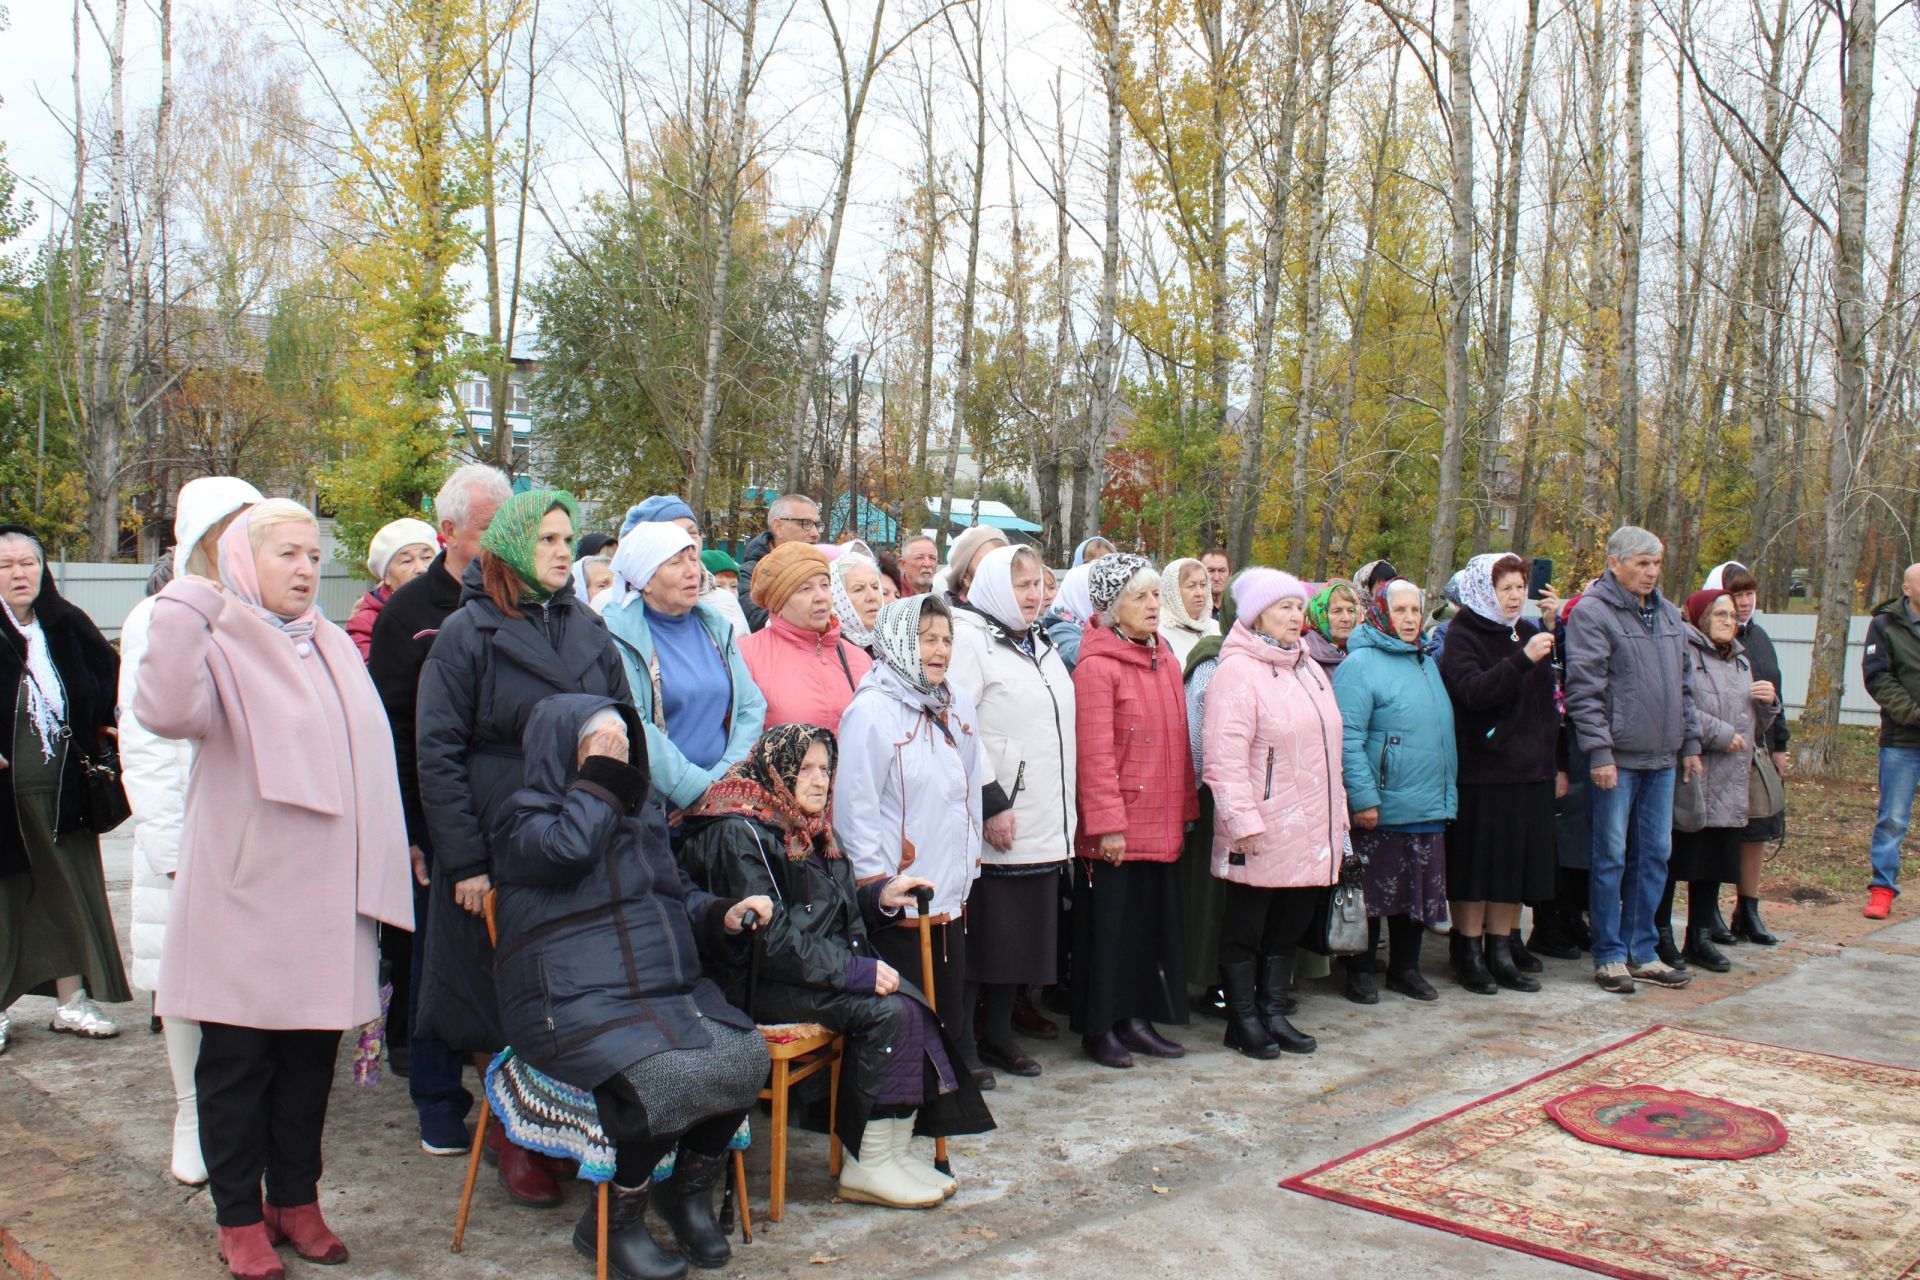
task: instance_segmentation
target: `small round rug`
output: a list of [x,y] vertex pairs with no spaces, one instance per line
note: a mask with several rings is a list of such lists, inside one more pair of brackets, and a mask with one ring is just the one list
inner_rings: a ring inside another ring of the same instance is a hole
[[1647,1085],[1619,1087],[1590,1086],[1544,1102],[1546,1113],[1571,1135],[1591,1143],[1643,1154],[1698,1159],[1743,1159],[1776,1151],[1788,1141],[1788,1132],[1779,1118],[1768,1112],[1719,1099]]

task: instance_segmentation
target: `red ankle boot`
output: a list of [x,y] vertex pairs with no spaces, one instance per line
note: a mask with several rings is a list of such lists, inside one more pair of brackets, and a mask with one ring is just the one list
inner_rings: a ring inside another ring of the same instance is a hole
[[291,1241],[302,1259],[321,1265],[334,1265],[348,1261],[348,1249],[324,1222],[316,1202],[300,1206],[282,1207],[268,1204],[264,1207],[265,1223],[269,1236],[273,1242]]
[[263,1222],[235,1228],[218,1227],[219,1257],[237,1280],[284,1280],[285,1270],[274,1250],[267,1227]]
[[500,1151],[497,1174],[500,1184],[514,1202],[528,1207],[550,1208],[561,1204],[562,1194],[545,1157],[508,1143]]

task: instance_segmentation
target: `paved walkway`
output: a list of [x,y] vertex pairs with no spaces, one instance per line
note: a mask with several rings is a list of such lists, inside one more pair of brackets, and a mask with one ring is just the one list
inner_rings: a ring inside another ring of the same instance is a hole
[[[1660,1022],[1920,1068],[1920,1032],[1907,997],[1920,987],[1920,922],[1905,905],[1877,929],[1851,902],[1824,907],[1770,906],[1768,918],[1787,943],[1774,951],[1734,948],[1735,973],[1701,976],[1689,990],[1608,997],[1592,985],[1586,963],[1549,961],[1542,994],[1475,997],[1443,982],[1440,1002],[1422,1006],[1387,993],[1377,1008],[1351,1006],[1326,982],[1309,984],[1296,1023],[1320,1038],[1319,1054],[1259,1064],[1220,1048],[1218,1022],[1173,1031],[1192,1049],[1187,1059],[1117,1073],[1091,1066],[1068,1040],[1034,1048],[1046,1071],[1038,1081],[1008,1081],[989,1096],[1000,1130],[953,1144],[963,1190],[946,1208],[918,1214],[833,1204],[822,1137],[795,1134],[787,1221],[757,1224],[755,1244],[738,1248],[725,1276],[970,1276],[1072,1278],[1314,1275],[1322,1280],[1385,1275],[1524,1277],[1585,1274],[1528,1256],[1277,1189],[1277,1181]],[[90,1045],[44,1031],[48,1001],[28,999],[15,1006],[16,1045],[0,1061],[0,1225],[60,1280],[219,1278],[208,1199],[165,1176],[172,1098],[160,1038],[147,1034],[144,1005],[115,1008],[127,1030],[118,1040]],[[402,1081],[355,1089],[343,1065],[328,1130],[322,1206],[355,1255],[333,1280],[442,1276],[570,1279],[592,1274],[565,1242],[587,1192],[577,1185],[560,1211],[518,1209],[484,1175],[464,1256],[446,1252],[464,1163],[420,1153]],[[107,858],[116,911],[124,914],[126,846],[111,841]],[[764,1142],[747,1159],[756,1206],[765,1207]],[[1427,971],[1439,982],[1445,944],[1430,938]],[[323,1272],[291,1259],[289,1276],[318,1277]]]

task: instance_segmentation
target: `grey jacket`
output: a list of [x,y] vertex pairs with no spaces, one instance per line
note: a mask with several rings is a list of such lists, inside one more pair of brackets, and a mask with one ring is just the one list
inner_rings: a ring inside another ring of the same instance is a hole
[[1700,754],[1700,723],[1694,704],[1690,664],[1686,661],[1686,625],[1677,608],[1655,592],[1653,599],[1655,614],[1651,631],[1642,620],[1635,601],[1609,570],[1577,603],[1566,620],[1566,713],[1592,769],[1609,766],[1650,771],[1674,766],[1674,757]]
[[[1693,782],[1676,784],[1674,823],[1676,830],[1695,831],[1705,828],[1745,828],[1749,818],[1749,779],[1755,738],[1763,740],[1779,709],[1777,703],[1762,706],[1752,698],[1753,670],[1746,648],[1736,640],[1731,658],[1723,658],[1700,630],[1687,625],[1687,658],[1699,724],[1704,774]],[[1746,749],[1734,753],[1727,750],[1737,736],[1746,740]]]

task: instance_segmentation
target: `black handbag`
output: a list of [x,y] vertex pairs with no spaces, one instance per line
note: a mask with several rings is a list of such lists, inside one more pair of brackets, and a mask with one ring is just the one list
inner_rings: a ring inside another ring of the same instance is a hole
[[104,836],[119,826],[131,816],[131,809],[121,778],[121,763],[116,743],[108,741],[94,751],[82,753],[82,762],[85,782],[86,824],[98,836]]

